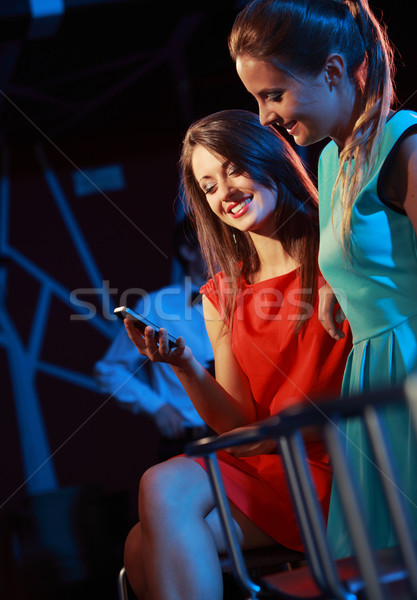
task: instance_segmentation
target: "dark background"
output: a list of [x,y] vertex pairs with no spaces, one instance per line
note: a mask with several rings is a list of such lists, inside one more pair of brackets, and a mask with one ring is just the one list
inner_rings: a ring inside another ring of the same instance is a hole
[[[54,172],[102,277],[115,291],[112,295],[115,306],[124,289],[140,287],[150,291],[167,283],[171,276],[171,234],[180,209],[177,199],[179,149],[187,127],[194,119],[224,108],[257,109],[239,81],[227,50],[227,36],[240,3],[226,0],[190,2],[67,0],[61,19],[32,20],[27,0],[12,2],[0,1],[0,102],[2,171],[10,183],[10,243],[68,290],[92,286],[55,205],[44,176],[45,161]],[[80,598],[87,582],[94,586],[92,597],[116,598],[115,577],[122,560],[122,541],[136,518],[136,492],[140,474],[156,460],[158,435],[150,419],[130,415],[90,386],[79,386],[41,371],[36,374],[36,386],[61,493],[36,500],[28,495],[21,459],[21,448],[5,348],[1,345],[0,436],[1,483],[0,488],[0,596],[9,599],[44,598],[60,583],[60,598]],[[40,356],[44,362],[64,367],[91,379],[93,364],[105,353],[110,340],[87,322],[70,321],[70,308],[55,298],[51,304]],[[388,1],[372,3],[378,14],[382,9],[397,51],[399,101],[412,110],[417,108],[415,44],[411,40],[410,16]],[[1,263],[6,276],[1,294],[8,312],[23,341],[28,338],[40,289],[38,281],[7,259]],[[69,522],[78,542],[66,554],[82,554],[85,571],[63,576],[53,557],[43,551],[32,514],[44,514],[49,527],[59,532],[64,511],[70,513]],[[123,189],[76,196],[74,174],[109,165],[119,165],[125,181]],[[305,154],[311,168],[315,172],[319,147]],[[100,300],[92,294],[90,299],[102,315]]]

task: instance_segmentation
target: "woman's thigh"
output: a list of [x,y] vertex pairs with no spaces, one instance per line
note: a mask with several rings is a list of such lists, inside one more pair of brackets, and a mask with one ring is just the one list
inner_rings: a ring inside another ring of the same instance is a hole
[[[156,517],[160,526],[169,526],[169,522],[176,521],[180,522],[186,520],[189,524],[193,518],[204,519],[209,527],[218,551],[222,552],[226,550],[226,546],[212,490],[207,472],[195,461],[186,457],[175,457],[148,470],[141,479],[139,510],[141,519],[147,519],[150,512]],[[239,541],[246,548],[253,548],[276,544],[275,540],[269,536],[249,519],[238,507],[231,503],[230,506]]]
[[[267,546],[272,546],[278,543],[266,533],[244,514],[237,506],[230,502],[230,508],[235,527],[238,537],[239,542],[244,549],[257,548]],[[216,506],[206,518],[208,524],[215,540],[218,552],[225,552],[227,548],[217,507]]]

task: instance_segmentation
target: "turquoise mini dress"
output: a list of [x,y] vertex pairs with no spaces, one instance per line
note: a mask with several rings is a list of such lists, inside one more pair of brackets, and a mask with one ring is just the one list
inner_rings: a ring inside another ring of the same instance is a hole
[[[319,192],[320,242],[319,263],[322,274],[333,290],[349,322],[353,338],[353,348],[347,361],[341,392],[345,396],[400,384],[409,374],[417,369],[417,244],[416,235],[411,223],[404,211],[392,207],[382,194],[382,183],[385,171],[399,143],[406,135],[417,132],[417,114],[409,111],[398,111],[387,122],[378,156],[367,183],[356,199],[352,209],[350,258],[345,258],[340,239],[341,207],[336,193],[331,207],[332,192],[339,166],[338,146],[332,141],[324,148],[319,161]],[[377,484],[371,453],[364,429],[356,419],[350,419],[341,424],[346,434],[346,450],[353,463],[366,499],[366,516],[376,548],[387,547],[396,543],[392,525],[387,518],[387,511],[382,489]],[[395,453],[400,469],[399,476],[400,486],[417,532],[417,449],[408,412],[400,407],[384,411],[384,424],[393,436]],[[331,546],[339,557],[351,555],[353,551],[342,515],[337,491],[333,485],[328,522],[328,533]]]

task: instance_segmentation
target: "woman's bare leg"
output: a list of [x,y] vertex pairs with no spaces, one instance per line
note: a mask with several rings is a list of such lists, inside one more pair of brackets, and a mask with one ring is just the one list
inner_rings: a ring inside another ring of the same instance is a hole
[[150,597],[147,587],[146,579],[143,566],[142,555],[142,543],[141,526],[138,522],[130,531],[126,539],[124,553],[124,564],[128,578],[129,583],[136,595],[141,600],[145,600]]
[[[192,460],[182,456],[150,468],[143,476],[140,484],[139,509],[141,523],[133,528],[126,541],[125,556],[125,565],[129,581],[139,600],[214,600],[222,598],[222,576],[217,553],[225,550],[225,545],[207,473]],[[232,510],[240,540],[247,548],[271,544],[275,542],[232,506]]]

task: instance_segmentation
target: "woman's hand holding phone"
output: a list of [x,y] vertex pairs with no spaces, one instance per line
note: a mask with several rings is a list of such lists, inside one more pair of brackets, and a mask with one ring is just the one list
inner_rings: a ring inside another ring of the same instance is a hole
[[146,356],[153,362],[165,362],[180,367],[185,367],[192,358],[192,353],[189,347],[185,346],[185,341],[183,337],[177,338],[177,347],[170,347],[167,330],[163,328],[159,328],[159,336],[157,337],[154,330],[151,326],[147,326],[143,333],[135,326],[132,320],[125,318],[124,323],[128,336],[142,356]]

